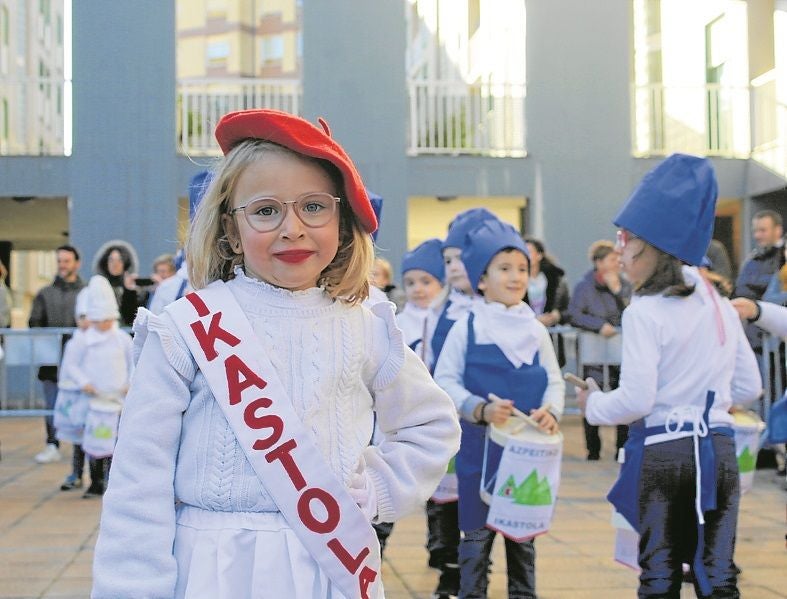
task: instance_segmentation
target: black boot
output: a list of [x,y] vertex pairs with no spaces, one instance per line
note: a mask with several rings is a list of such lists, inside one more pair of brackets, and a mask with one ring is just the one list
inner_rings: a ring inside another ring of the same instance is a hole
[[450,564],[446,563],[443,567],[436,590],[433,595],[433,599],[451,599],[457,597],[459,593],[460,583],[460,571],[457,564]]

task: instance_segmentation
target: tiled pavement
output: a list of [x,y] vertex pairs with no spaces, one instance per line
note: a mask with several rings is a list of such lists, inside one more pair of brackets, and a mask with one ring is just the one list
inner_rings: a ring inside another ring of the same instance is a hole
[[[59,492],[59,485],[68,470],[68,461],[37,466],[31,458],[41,449],[42,418],[0,418],[0,598],[85,598],[89,595],[92,557],[101,501],[81,499],[81,491]],[[604,497],[618,470],[607,451],[600,462],[586,462],[584,458],[581,423],[577,416],[568,416],[563,423],[565,442],[561,488],[552,530],[537,540],[537,586],[540,599],[610,599],[636,597],[637,575],[612,561],[613,531],[609,523],[610,511]],[[778,480],[773,470],[757,471],[755,489],[742,499],[736,559],[743,572],[740,581],[742,596],[747,599],[787,598],[787,565],[784,480]],[[428,598],[436,583],[437,572],[428,568],[424,545],[425,517],[416,513],[396,525],[384,558],[383,577],[388,599]],[[493,573],[489,597],[505,598],[504,554],[499,540],[495,546]],[[605,448],[612,447],[612,430],[603,431]],[[685,585],[682,597],[694,597],[693,591]]]

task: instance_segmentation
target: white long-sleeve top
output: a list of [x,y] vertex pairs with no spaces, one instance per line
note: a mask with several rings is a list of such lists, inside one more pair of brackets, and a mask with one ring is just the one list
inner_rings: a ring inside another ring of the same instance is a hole
[[[709,415],[710,425],[730,425],[733,421],[728,411],[732,404],[745,404],[759,397],[762,391],[761,380],[755,357],[747,340],[737,314],[731,304],[706,285],[695,268],[683,267],[683,273],[687,283],[695,285],[695,291],[687,297],[634,296],[630,305],[623,313],[622,328],[622,358],[619,388],[606,393],[600,391],[589,394],[585,416],[590,424],[597,425],[629,424],[644,417],[647,427],[663,425],[673,409],[688,405],[704,408],[707,391],[715,391],[715,399]],[[719,321],[723,326],[725,344],[720,343]]]
[[174,276],[168,278],[162,281],[155,289],[149,305],[149,310],[156,315],[161,314],[166,306],[178,299],[180,292],[181,296],[192,291],[191,287],[188,283],[188,270],[187,263],[184,259],[183,263]]
[[781,337],[787,337],[787,307],[777,305],[769,302],[759,301],[758,304],[760,308],[760,317],[753,323],[761,328],[774,335]]
[[[465,360],[468,338],[468,313],[456,321],[449,332],[437,362],[434,374],[435,382],[448,393],[461,417],[474,422],[472,415],[475,408],[479,403],[487,402],[487,398],[476,396],[464,387]],[[522,314],[521,327],[517,328],[506,327],[506,330],[494,331],[478,324],[478,319],[474,321],[475,343],[481,345],[495,344],[494,339],[497,335],[511,335],[534,336],[540,364],[547,371],[548,383],[542,401],[542,405],[549,405],[552,413],[559,419],[563,414],[565,386],[549,333],[542,323],[532,317],[532,310],[529,315]],[[480,303],[473,311],[479,311],[485,309]],[[498,304],[501,310],[503,305]]]
[[122,399],[131,379],[134,367],[133,356],[133,342],[129,334],[115,326],[108,331],[100,332],[93,328],[82,331],[77,330],[72,338],[66,345],[59,375],[59,382],[66,385],[70,383],[81,389],[88,384],[92,385],[98,394]]
[[420,308],[409,302],[407,302],[403,308],[396,316],[397,324],[402,331],[404,342],[408,347],[412,347],[418,356],[426,363],[426,354],[423,342],[427,324],[427,318],[430,312],[430,308]]
[[[423,364],[404,344],[389,303],[370,310],[333,300],[319,288],[292,293],[246,277],[239,269],[228,285],[251,324],[292,401],[296,411],[337,478],[348,484],[362,456],[377,496],[379,520],[392,522],[421,505],[432,493],[458,447],[460,434],[456,413],[447,395],[435,385]],[[135,343],[144,342],[123,414],[94,557],[94,597],[172,597],[177,575],[173,547],[176,500],[205,510],[243,512],[279,511],[248,462],[221,410],[166,310],[159,318],[144,310],[135,324]],[[374,413],[385,437],[379,446],[369,446]]]

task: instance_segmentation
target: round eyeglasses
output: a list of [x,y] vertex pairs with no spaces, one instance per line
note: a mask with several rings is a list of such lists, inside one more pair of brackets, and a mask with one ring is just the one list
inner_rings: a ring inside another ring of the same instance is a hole
[[239,211],[243,212],[249,226],[258,232],[267,232],[277,229],[283,222],[289,205],[294,205],[295,214],[304,225],[311,228],[318,228],[327,225],[336,213],[340,198],[327,193],[309,193],[301,196],[294,200],[283,202],[273,197],[263,197],[255,198],[244,205],[229,210],[227,214],[232,215]]

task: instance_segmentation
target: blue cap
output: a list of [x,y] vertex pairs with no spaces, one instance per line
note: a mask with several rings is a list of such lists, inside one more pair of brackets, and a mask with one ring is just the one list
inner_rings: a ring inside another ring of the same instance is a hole
[[383,198],[379,195],[373,192],[368,189],[366,189],[367,194],[369,198],[372,208],[377,220],[378,225],[374,232],[371,235],[373,240],[376,241],[380,229],[382,208],[383,202]]
[[463,248],[466,234],[482,222],[489,220],[499,220],[494,214],[485,208],[474,208],[465,211],[459,214],[453,219],[449,225],[447,236],[443,243],[443,249],[450,247]]
[[461,257],[465,267],[468,277],[473,289],[477,291],[481,277],[496,254],[505,249],[513,248],[521,251],[529,260],[530,256],[526,244],[514,227],[499,220],[484,220],[471,231],[466,234]]
[[212,179],[212,174],[206,170],[198,173],[191,178],[188,189],[189,193],[189,215],[190,221],[193,221],[197,208],[209,186]]
[[613,221],[616,226],[627,230],[659,249],[691,265],[700,265],[711,240],[714,225],[716,201],[718,190],[714,169],[709,159],[682,154],[673,154],[646,174]]
[[774,444],[787,443],[787,395],[773,404],[769,412],[767,427],[767,436],[766,443]]
[[432,238],[422,243],[412,250],[404,255],[401,266],[402,275],[411,270],[422,270],[430,274],[442,283],[445,275],[444,263],[442,255],[442,241],[436,238]]

